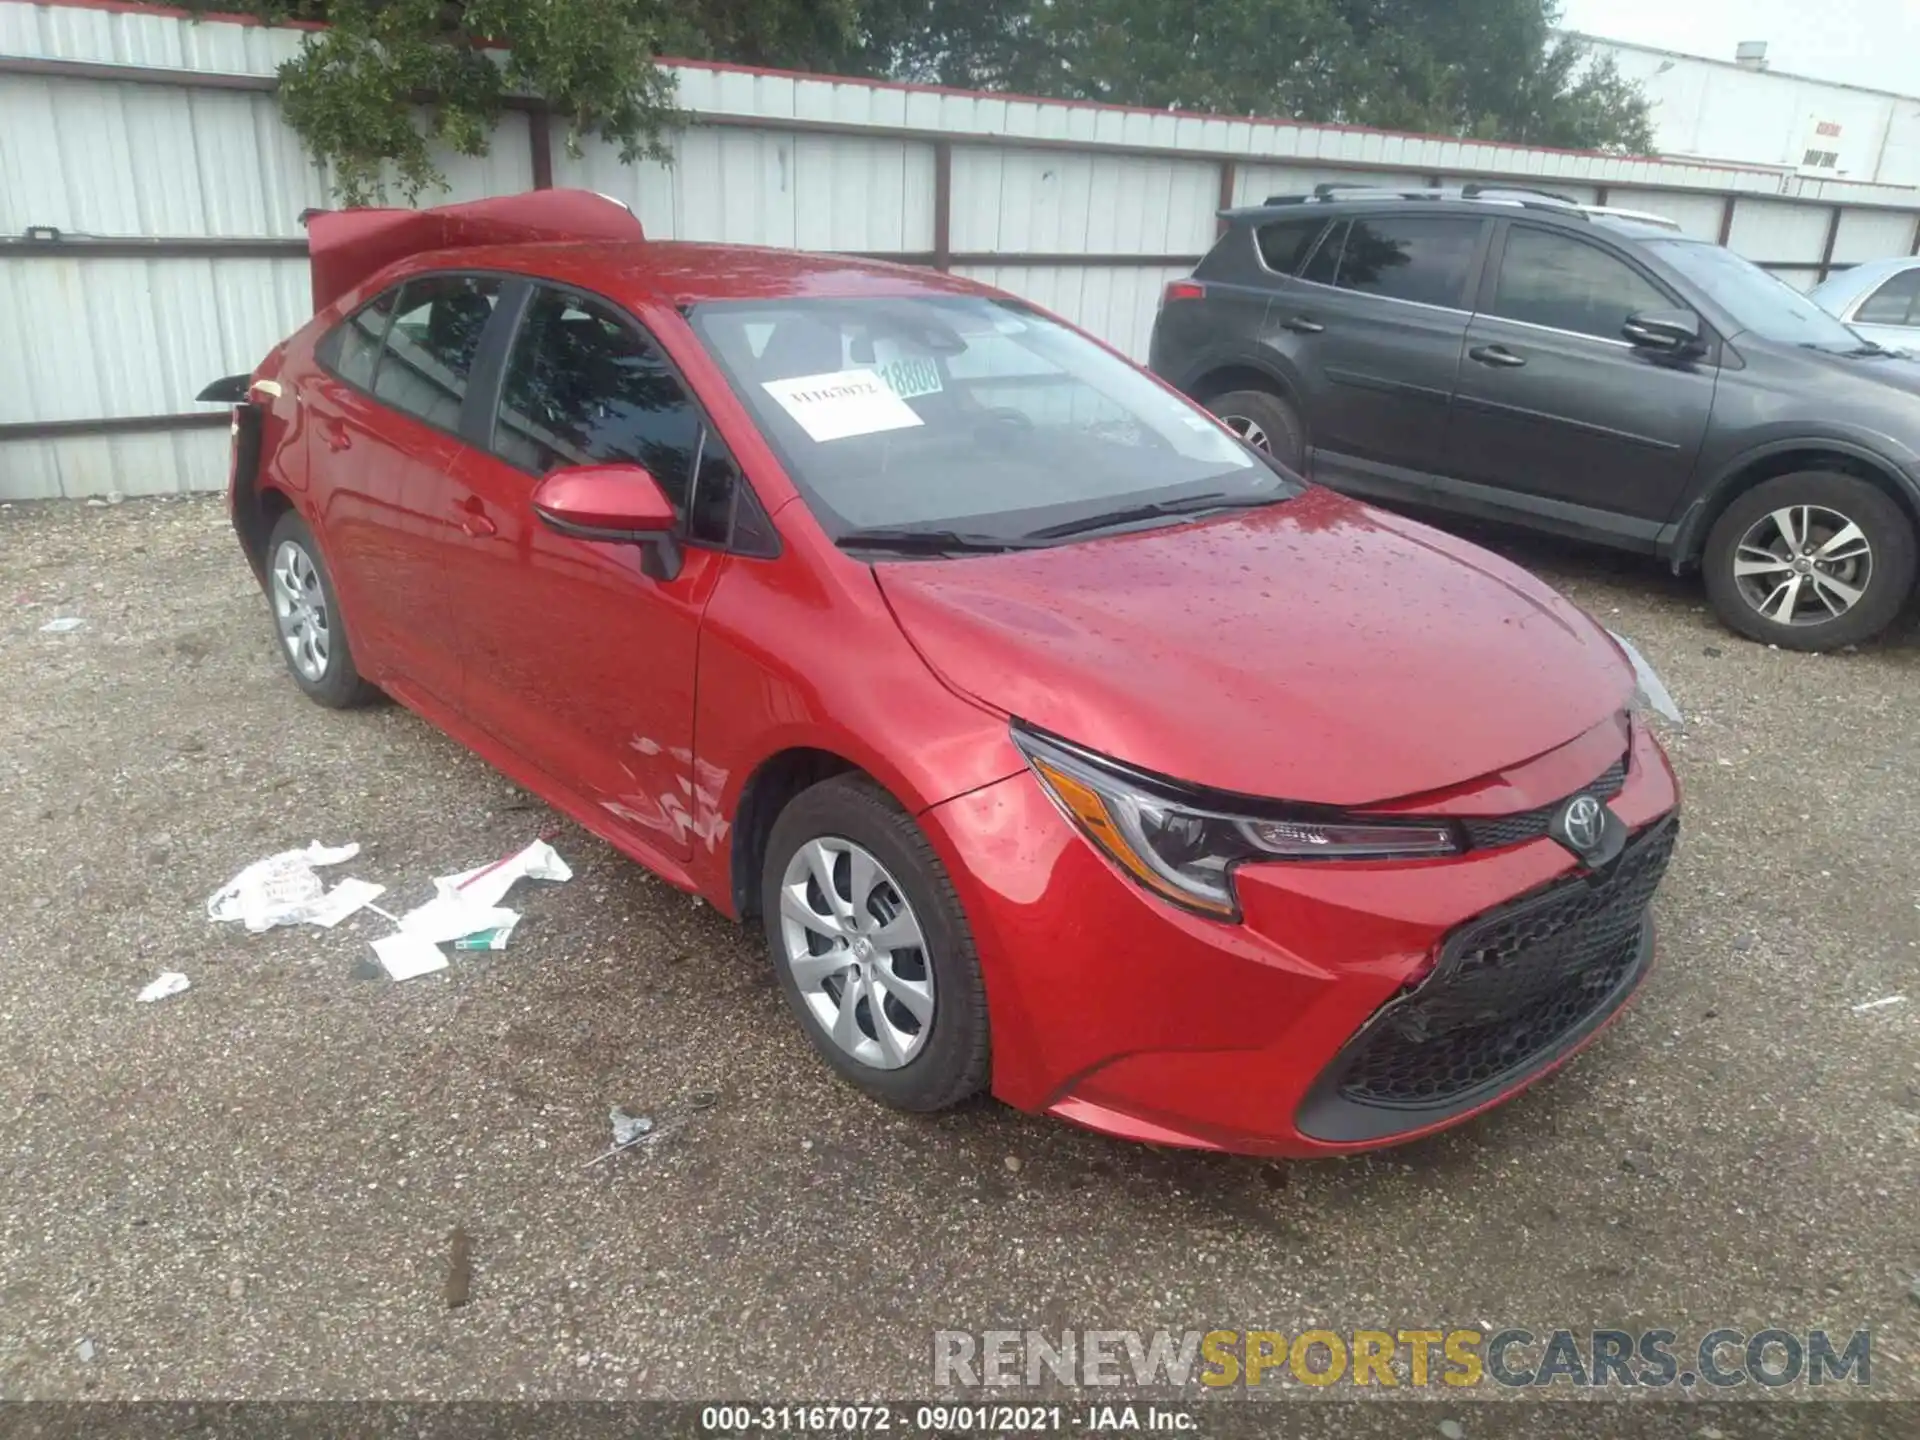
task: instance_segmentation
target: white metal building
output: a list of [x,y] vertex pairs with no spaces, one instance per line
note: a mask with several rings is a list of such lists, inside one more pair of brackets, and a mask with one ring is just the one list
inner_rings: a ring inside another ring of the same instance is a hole
[[[1749,166],[1630,159],[1270,120],[1238,120],[684,64],[678,101],[690,116],[674,167],[622,166],[609,146],[572,160],[537,107],[508,114],[484,160],[442,156],[452,201],[557,184],[597,189],[629,202],[652,235],[857,252],[951,269],[1024,295],[1142,357],[1162,285],[1195,263],[1217,234],[1216,209],[1336,179],[1412,186],[1478,178],[1544,186],[1577,199],[1660,211],[1807,286],[1839,265],[1920,248],[1920,193]],[[275,68],[301,44],[300,32],[222,20],[193,24],[179,12],[114,0],[0,0],[0,408],[0,498],[160,492],[216,487],[225,480],[225,413],[192,400],[208,379],[247,369],[310,313],[301,211],[328,203],[327,183],[276,113]]]
[[[1746,58],[1719,60],[1583,35],[1595,54],[1613,57],[1625,77],[1640,82],[1652,105],[1656,148],[1662,156],[1757,165],[1812,176],[1878,184],[1910,190],[1920,187],[1920,96],[1902,95],[1782,73],[1767,67],[1764,43],[1742,47]],[[1917,56],[1913,76],[1920,83],[1920,60]]]

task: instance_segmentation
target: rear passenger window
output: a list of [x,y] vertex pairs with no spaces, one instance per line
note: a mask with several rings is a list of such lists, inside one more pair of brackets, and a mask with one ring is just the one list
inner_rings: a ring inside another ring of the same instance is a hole
[[[530,304],[507,369],[492,444],[495,453],[520,468],[539,475],[561,466],[598,463],[634,463],[648,468],[681,515],[686,514],[694,464],[701,447],[704,421],[656,346],[625,319],[597,300],[543,288]],[[715,436],[709,438],[710,460],[701,474],[715,473],[717,486],[730,484],[731,465]]]
[[1592,244],[1539,229],[1516,225],[1509,230],[1490,313],[1509,319],[1609,339],[1619,339],[1624,321],[1636,311],[1670,308],[1673,302],[1625,262]]
[[1467,288],[1484,222],[1471,218],[1391,216],[1350,222],[1334,282],[1339,288],[1400,300],[1451,308],[1465,308]]
[[373,392],[383,402],[448,432],[457,429],[471,369],[502,284],[496,277],[428,276],[404,284],[374,377]]
[[359,389],[371,389],[376,363],[399,293],[399,287],[394,287],[369,302],[326,334],[315,348],[316,359],[326,368]]
[[1320,219],[1280,221],[1261,226],[1255,234],[1263,264],[1276,273],[1290,276],[1294,274],[1311,243],[1325,223]]
[[1861,305],[1854,318],[1858,323],[1882,325],[1920,325],[1920,266],[1903,272],[1888,280]]

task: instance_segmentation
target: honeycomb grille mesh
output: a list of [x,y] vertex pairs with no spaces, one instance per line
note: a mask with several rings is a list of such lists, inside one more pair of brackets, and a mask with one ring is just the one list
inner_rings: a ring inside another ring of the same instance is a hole
[[[1460,820],[1473,849],[1490,849],[1517,844],[1546,835],[1553,815],[1566,800],[1560,801],[1532,810],[1516,814],[1492,817],[1468,817]],[[1614,798],[1624,788],[1628,759],[1623,755],[1615,764],[1579,793],[1591,794],[1604,801]]]
[[1364,1106],[1443,1107],[1459,1097],[1521,1072],[1613,1001],[1639,964],[1643,917],[1677,843],[1678,822],[1670,820],[1637,838],[1604,879],[1575,878],[1465,925],[1446,941],[1438,966],[1420,986],[1386,1007],[1334,1062],[1341,1097]]

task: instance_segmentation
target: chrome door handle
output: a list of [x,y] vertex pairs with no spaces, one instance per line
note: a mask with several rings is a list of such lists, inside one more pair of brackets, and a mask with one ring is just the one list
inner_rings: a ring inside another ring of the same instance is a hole
[[1282,328],[1301,334],[1318,334],[1324,332],[1325,325],[1302,315],[1296,315],[1282,322]]
[[1526,364],[1524,357],[1515,354],[1501,345],[1496,344],[1476,347],[1468,351],[1469,358],[1479,363],[1498,368],[1519,368]]

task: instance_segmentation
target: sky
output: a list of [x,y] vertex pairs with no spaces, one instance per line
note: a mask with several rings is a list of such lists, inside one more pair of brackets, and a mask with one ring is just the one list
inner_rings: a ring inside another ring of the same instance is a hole
[[1909,95],[1920,95],[1920,0],[1714,0],[1562,0],[1562,25],[1584,33],[1731,61],[1738,41],[1766,40],[1769,65],[1776,70]]

